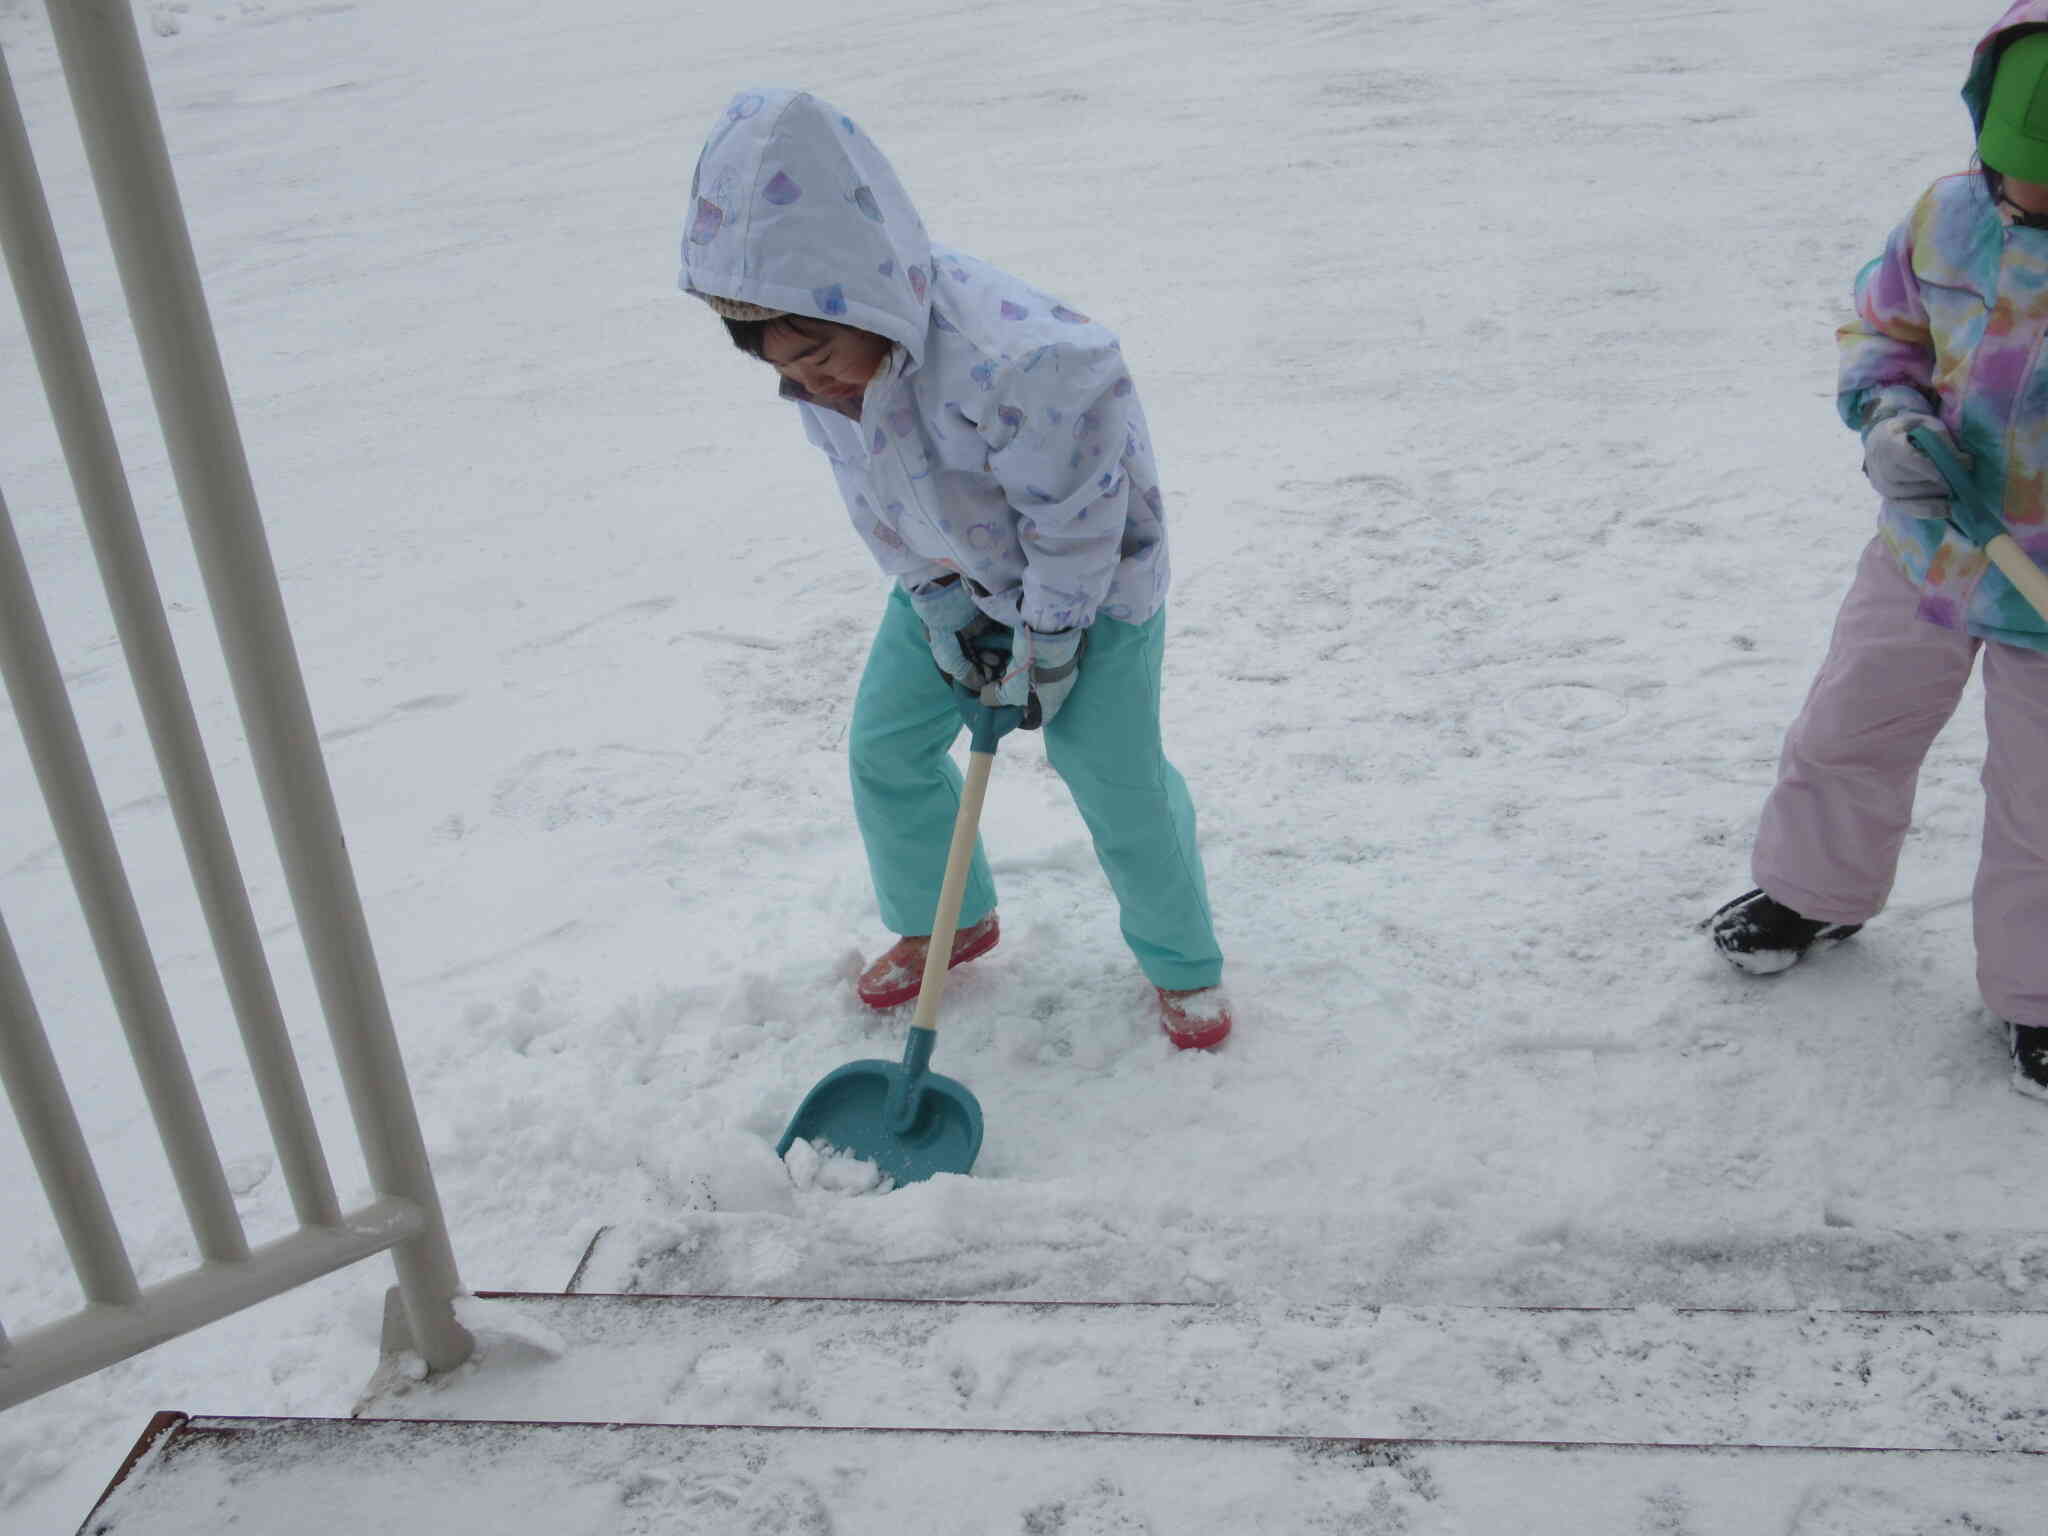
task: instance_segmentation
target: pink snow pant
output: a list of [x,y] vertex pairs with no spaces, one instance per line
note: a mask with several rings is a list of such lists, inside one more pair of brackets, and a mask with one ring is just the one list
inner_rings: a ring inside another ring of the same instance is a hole
[[1983,649],[1988,748],[1981,776],[1987,812],[1972,902],[1979,985],[1985,1002],[2002,1021],[2048,1026],[2048,653],[1971,637],[1918,618],[1919,593],[1880,538],[1868,545],[1835,624],[1829,651],[1782,749],[1779,778],[1763,810],[1752,860],[1754,882],[1775,899],[1814,920],[1861,924],[1881,910],[1890,894],[1924,756],[1960,701],[1977,652]]

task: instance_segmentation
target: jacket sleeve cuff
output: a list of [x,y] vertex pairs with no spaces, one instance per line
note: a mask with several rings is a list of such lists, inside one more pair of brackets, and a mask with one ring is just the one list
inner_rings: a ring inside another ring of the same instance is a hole
[[1939,418],[1938,404],[1916,387],[1904,384],[1893,384],[1859,392],[1854,398],[1844,401],[1844,415],[1865,435],[1882,421],[1904,414],[1922,414]]

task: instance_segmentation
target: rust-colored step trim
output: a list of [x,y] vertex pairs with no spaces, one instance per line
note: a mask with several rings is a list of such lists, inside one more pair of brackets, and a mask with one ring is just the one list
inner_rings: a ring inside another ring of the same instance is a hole
[[94,1529],[101,1509],[144,1459],[167,1437],[182,1429],[189,1419],[189,1414],[174,1410],[164,1410],[155,1413],[96,1502],[81,1528],[81,1536],[89,1536]]
[[[482,1290],[470,1294],[482,1301],[597,1301],[639,1303],[668,1302],[744,1304],[799,1303],[817,1305],[1097,1309],[1183,1309],[1193,1311],[1226,1311],[1229,1303],[1179,1300],[1084,1300],[1005,1297],[935,1298],[894,1296],[633,1292],[594,1292],[573,1290],[559,1292]],[[1810,1306],[1767,1307],[1635,1305],[1576,1306],[1568,1305],[1464,1305],[1404,1302],[1315,1304],[1367,1312],[1386,1310],[1545,1316],[1551,1315],[1634,1316],[1648,1312],[1678,1316],[1868,1318],[2023,1318],[2048,1316],[2048,1308],[1834,1308]]]

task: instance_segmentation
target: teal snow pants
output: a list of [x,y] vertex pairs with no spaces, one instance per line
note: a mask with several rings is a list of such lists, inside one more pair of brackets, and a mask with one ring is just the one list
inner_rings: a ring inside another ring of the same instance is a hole
[[[1184,781],[1163,754],[1158,713],[1166,615],[1163,610],[1139,626],[1099,617],[1091,629],[1075,687],[1044,733],[1047,757],[1071,791],[1120,908],[1122,933],[1144,974],[1156,987],[1187,989],[1216,985],[1223,971],[1196,837],[1194,808]],[[937,904],[962,782],[948,750],[962,728],[949,684],[933,662],[925,630],[905,593],[893,588],[859,686],[849,736],[853,801],[884,923],[898,935],[928,935]],[[978,842],[959,920],[963,929],[995,908],[997,892]]]

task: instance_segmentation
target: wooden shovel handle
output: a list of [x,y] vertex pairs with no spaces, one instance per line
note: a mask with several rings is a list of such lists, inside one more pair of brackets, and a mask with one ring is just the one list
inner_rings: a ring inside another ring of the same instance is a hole
[[1999,534],[1983,545],[1984,551],[2043,618],[2048,623],[2048,575],[2032,560],[2009,534]]
[[993,753],[970,752],[940,897],[934,919],[918,1000],[910,1028],[935,1031],[937,1012],[950,970],[950,957],[977,835],[979,819],[994,758]]

